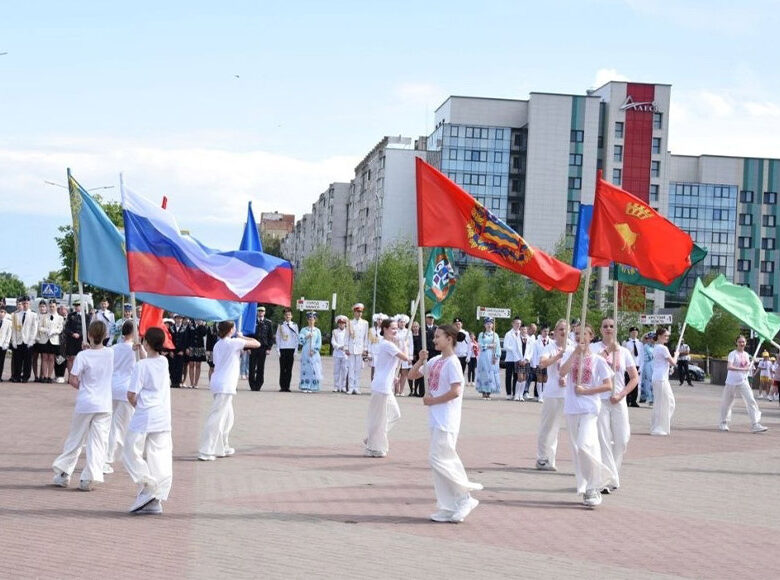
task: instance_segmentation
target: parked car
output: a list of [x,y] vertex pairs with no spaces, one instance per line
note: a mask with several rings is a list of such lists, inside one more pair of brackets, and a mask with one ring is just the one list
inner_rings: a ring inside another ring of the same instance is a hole
[[[694,363],[689,363],[688,367],[690,376],[693,381],[702,382],[705,380],[705,374],[703,369]],[[670,380],[679,380],[678,370],[676,366],[675,366],[671,375]]]

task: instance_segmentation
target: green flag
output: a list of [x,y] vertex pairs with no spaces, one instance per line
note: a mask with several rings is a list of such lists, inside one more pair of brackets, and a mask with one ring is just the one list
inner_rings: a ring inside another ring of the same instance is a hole
[[702,293],[704,286],[698,277],[688,306],[685,323],[701,332],[705,332],[706,327],[713,315],[713,302]]
[[612,277],[619,282],[634,285],[647,287],[673,293],[677,293],[686,277],[690,272],[695,264],[703,260],[708,253],[707,249],[694,244],[690,256],[691,266],[681,275],[673,280],[669,285],[665,285],[660,282],[641,276],[636,268],[620,264],[614,263],[612,269]]
[[445,300],[453,293],[457,278],[457,274],[452,253],[449,248],[432,248],[426,269],[425,276],[425,295],[434,302],[431,312],[435,319],[440,318],[442,305]]
[[752,329],[765,340],[772,341],[780,330],[780,318],[777,314],[765,312],[760,298],[748,287],[732,284],[721,274],[706,287],[701,288],[701,293],[737,318]]

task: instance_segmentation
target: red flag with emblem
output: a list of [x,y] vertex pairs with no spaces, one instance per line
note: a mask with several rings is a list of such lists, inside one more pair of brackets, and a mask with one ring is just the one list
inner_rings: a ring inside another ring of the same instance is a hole
[[590,232],[589,256],[595,259],[607,260],[635,267],[642,276],[658,281],[666,285],[685,272],[691,265],[689,257],[694,243],[689,235],[658,213],[637,197],[603,180],[599,171]]
[[456,248],[470,255],[490,261],[499,266],[526,276],[547,290],[554,289],[571,293],[578,289],[581,271],[527,244],[525,240],[470,195],[437,170],[418,157],[416,163],[418,244],[422,247],[443,247]]

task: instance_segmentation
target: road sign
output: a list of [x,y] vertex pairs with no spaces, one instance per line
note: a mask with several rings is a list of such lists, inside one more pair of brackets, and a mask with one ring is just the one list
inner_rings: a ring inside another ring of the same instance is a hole
[[671,324],[673,320],[672,314],[640,314],[639,319],[640,324],[645,325],[654,325]]
[[330,305],[329,301],[308,300],[301,298],[296,301],[296,306],[298,311],[325,311],[330,310]]
[[502,308],[486,307],[478,306],[476,315],[477,319],[486,317],[497,318],[511,318],[511,309],[506,308]]
[[43,282],[41,285],[41,298],[62,298],[62,289],[60,286],[53,283]]

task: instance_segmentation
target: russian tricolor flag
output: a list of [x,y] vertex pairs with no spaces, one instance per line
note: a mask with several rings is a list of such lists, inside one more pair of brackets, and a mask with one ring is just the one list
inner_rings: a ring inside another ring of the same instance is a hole
[[166,295],[189,296],[245,302],[258,302],[289,306],[291,302],[293,275],[291,263],[258,251],[235,251],[223,252],[206,247],[192,237],[182,235],[173,215],[121,184],[130,291],[149,292]]

